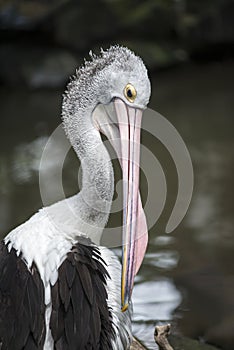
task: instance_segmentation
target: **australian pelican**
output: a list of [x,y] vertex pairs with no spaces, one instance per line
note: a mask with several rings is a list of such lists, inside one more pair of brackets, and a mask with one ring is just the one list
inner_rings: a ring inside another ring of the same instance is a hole
[[[97,56],[91,54],[91,60],[86,62],[76,73],[68,85],[63,99],[62,114],[64,129],[81,163],[82,169],[82,189],[78,194],[42,209],[27,221],[9,233],[1,243],[0,249],[0,350],[53,350],[92,350],[116,350],[129,349],[132,340],[131,327],[131,295],[134,277],[142,262],[147,244],[148,233],[138,188],[139,182],[139,151],[141,116],[148,103],[150,95],[150,84],[143,61],[127,48],[115,46]],[[122,266],[112,251],[100,245],[100,239],[108,218],[112,201],[114,185],[114,176],[109,154],[101,139],[100,132],[106,135],[115,149],[121,164],[123,175],[123,218],[122,235],[123,243]]]

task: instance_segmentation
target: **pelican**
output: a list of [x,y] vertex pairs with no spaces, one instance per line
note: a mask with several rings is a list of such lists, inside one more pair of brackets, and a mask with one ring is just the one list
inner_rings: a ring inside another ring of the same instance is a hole
[[[142,114],[149,101],[150,95],[150,84],[146,68],[142,60],[126,47],[112,46],[106,51],[102,50],[98,56],[91,54],[91,59],[82,66],[70,80],[63,98],[62,109],[62,117],[64,130],[81,163],[82,171],[82,188],[78,194],[41,209],[27,221],[11,231],[0,244],[0,349],[5,350],[53,350],[87,350],[122,350],[129,349],[132,343],[131,318],[132,310],[131,297],[134,279],[144,257],[148,238],[147,226],[139,192],[140,127]],[[101,132],[109,139],[119,159],[123,175],[122,265],[111,250],[100,245],[100,240],[110,212],[114,188],[114,176],[110,156],[101,138]]]

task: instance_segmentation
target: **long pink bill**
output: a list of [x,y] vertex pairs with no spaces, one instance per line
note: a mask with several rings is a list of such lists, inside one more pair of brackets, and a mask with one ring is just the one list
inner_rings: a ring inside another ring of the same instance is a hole
[[120,139],[121,157],[120,162],[122,167],[123,177],[123,214],[122,251],[122,270],[121,293],[121,297],[122,311],[125,311],[128,307],[132,292],[134,282],[134,278],[142,262],[147,244],[147,240],[148,236],[145,216],[143,212],[139,194],[139,173],[140,151],[140,139],[142,110],[127,106],[122,100],[116,99],[114,103],[117,116],[117,120],[120,134]]

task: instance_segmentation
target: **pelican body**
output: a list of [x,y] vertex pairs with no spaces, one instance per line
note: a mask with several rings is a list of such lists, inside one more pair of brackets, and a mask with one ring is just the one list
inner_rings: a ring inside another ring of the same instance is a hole
[[[141,116],[148,103],[150,95],[150,84],[143,61],[127,48],[115,46],[97,56],[91,55],[91,60],[86,62],[76,73],[69,83],[63,99],[62,114],[64,130],[81,162],[82,170],[82,188],[78,194],[47,207],[43,207],[27,221],[9,233],[0,245],[0,350],[99,350],[122,350],[129,349],[132,341],[131,322],[131,295],[134,278],[142,262],[147,244],[147,228],[139,191],[139,153]],[[100,245],[101,236],[109,216],[114,188],[114,176],[110,157],[101,137],[102,132],[110,141],[118,156],[123,173],[123,212],[122,235],[123,244],[122,265],[111,250]]]

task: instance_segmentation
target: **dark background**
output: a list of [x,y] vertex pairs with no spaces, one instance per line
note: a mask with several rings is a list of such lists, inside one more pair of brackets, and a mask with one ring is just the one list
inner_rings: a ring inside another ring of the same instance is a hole
[[[82,61],[92,47],[94,51],[101,47],[105,48],[114,43],[123,44],[136,51],[142,56],[149,68],[151,73],[157,69],[167,68],[190,61],[203,62],[218,60],[231,59],[234,53],[233,41],[234,35],[234,2],[230,0],[149,0],[145,1],[115,0],[72,1],[68,0],[45,1],[31,0],[17,0],[13,1],[1,0],[0,5],[0,33],[1,43],[0,80],[2,84],[14,86],[18,84],[36,88],[44,86],[57,87],[63,86],[68,74],[73,72],[78,63]],[[39,76],[39,71],[48,77]]]
[[[150,241],[145,261],[136,280],[134,300],[135,307],[134,332],[150,348],[154,349],[153,332],[155,324],[162,322],[172,322],[174,332],[214,344],[224,349],[233,349],[234,339],[234,231],[233,205],[234,139],[233,135],[234,119],[233,79],[234,72],[234,0],[164,0],[132,1],[128,0],[62,1],[31,0],[19,1],[0,0],[0,7],[0,161],[0,233],[2,237],[14,227],[25,220],[42,206],[38,181],[38,172],[42,151],[48,137],[60,122],[62,92],[69,77],[88,55],[90,49],[98,54],[100,47],[106,48],[114,44],[126,45],[142,57],[148,68],[152,84],[152,95],[150,107],[164,115],[177,129],[187,145],[193,162],[195,177],[194,195],[187,215],[178,228],[169,235],[165,235],[165,227],[176,197],[176,172],[172,161],[162,145],[144,133],[142,142],[156,154],[161,163],[168,181],[168,197],[163,214],[156,225],[150,230]],[[67,195],[73,194],[77,189],[77,172],[78,164],[73,153],[69,152],[64,168],[64,188]],[[57,160],[56,152],[46,171],[52,182]],[[143,176],[141,185],[143,197],[147,195],[147,182]]]

